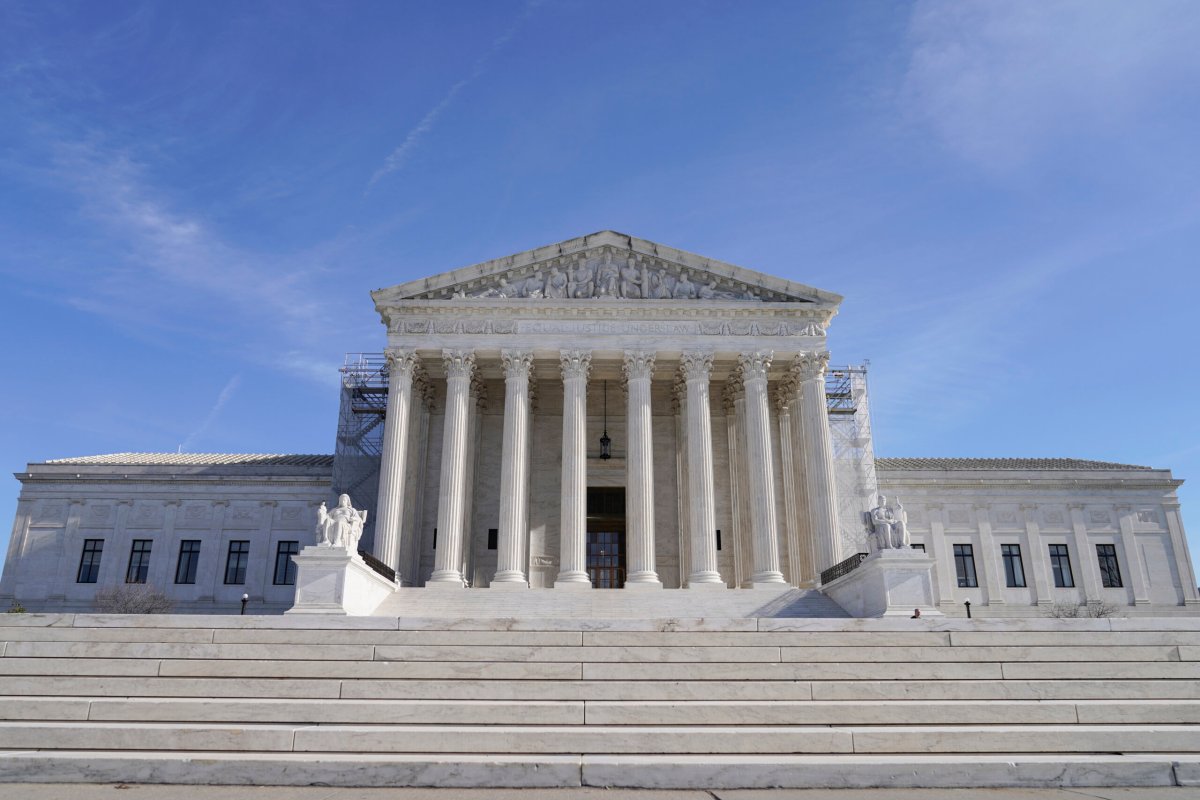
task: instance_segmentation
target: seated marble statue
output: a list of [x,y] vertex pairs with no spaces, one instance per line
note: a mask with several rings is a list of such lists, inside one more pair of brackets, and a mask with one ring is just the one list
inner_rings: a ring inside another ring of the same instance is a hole
[[318,507],[316,533],[318,546],[343,547],[353,554],[357,553],[359,540],[362,535],[367,516],[367,511],[353,509],[348,494],[341,494],[337,506],[331,511],[327,510],[324,502]]
[[870,515],[874,530],[875,545],[877,550],[904,548],[910,547],[910,539],[907,527],[907,516],[902,504],[897,501],[896,508],[888,506],[886,496],[881,493],[878,497],[878,506],[871,510]]

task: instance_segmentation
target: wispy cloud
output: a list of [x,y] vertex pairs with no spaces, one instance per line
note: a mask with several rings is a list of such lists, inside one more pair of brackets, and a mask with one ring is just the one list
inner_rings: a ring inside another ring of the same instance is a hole
[[228,381],[219,393],[214,403],[203,420],[184,440],[178,448],[182,451],[190,451],[195,442],[205,434],[215,421],[224,407],[239,387],[242,375],[236,374]]
[[913,8],[908,35],[909,59],[899,102],[908,114],[931,129],[951,151],[985,169],[1003,171],[1025,162],[1051,144],[1070,140],[1073,134],[1117,130],[1164,104],[1184,86],[1200,77],[1200,61],[1195,56],[1195,43],[1200,35],[1200,6],[1187,0],[1162,0],[1150,3],[1020,0],[1006,2],[922,0]]
[[368,190],[386,175],[401,169],[406,165],[412,153],[433,128],[440,117],[452,104],[461,91],[482,75],[493,58],[517,33],[522,26],[543,0],[527,0],[522,11],[514,22],[496,38],[477,60],[469,74],[451,86],[441,100],[429,110],[396,148],[388,155],[383,164],[373,175],[368,183]]

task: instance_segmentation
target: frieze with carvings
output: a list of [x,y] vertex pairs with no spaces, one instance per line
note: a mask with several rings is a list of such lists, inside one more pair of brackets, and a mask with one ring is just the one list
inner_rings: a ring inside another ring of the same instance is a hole
[[1137,520],[1139,524],[1148,525],[1158,525],[1159,522],[1157,512],[1150,510],[1139,510],[1137,513]]
[[586,335],[606,334],[748,336],[824,336],[824,330],[816,322],[802,323],[783,321],[732,321],[710,320],[678,321],[601,320],[509,320],[448,318],[429,320],[398,319],[391,327],[392,333],[417,334],[470,335],[551,334]]
[[1089,518],[1089,523],[1106,525],[1110,524],[1110,517],[1108,512],[1100,510],[1090,510],[1088,519]]

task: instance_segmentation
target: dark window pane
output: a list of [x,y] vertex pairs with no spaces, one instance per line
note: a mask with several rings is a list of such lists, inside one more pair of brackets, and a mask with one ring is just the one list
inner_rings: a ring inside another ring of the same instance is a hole
[[86,539],[84,543],[77,578],[77,583],[97,583],[103,547],[103,539]]
[[488,533],[487,548],[490,550],[498,550],[498,529],[488,529]]
[[273,583],[277,585],[295,585],[296,566],[291,557],[299,552],[299,541],[278,541]]
[[1070,563],[1068,546],[1063,544],[1050,544],[1049,549],[1052,571],[1056,587],[1063,588],[1070,588],[1074,587],[1073,576]]
[[145,583],[147,579],[152,540],[146,539],[137,539],[132,542],[130,558],[127,569],[126,583]]
[[201,542],[197,540],[183,540],[180,544],[180,548],[175,579],[175,584],[194,584],[196,580]]
[[1115,546],[1110,544],[1096,544],[1102,586],[1106,588],[1118,588],[1123,586]]
[[1025,587],[1026,583],[1020,550],[1020,546],[1015,544],[1005,544],[1001,545],[1006,581],[1006,586],[1011,587]]
[[973,549],[971,544],[955,544],[954,549],[955,564],[959,588],[970,588],[977,587],[977,578],[973,556]]
[[246,571],[248,559],[249,541],[230,541],[224,583],[231,585],[240,585],[245,583]]

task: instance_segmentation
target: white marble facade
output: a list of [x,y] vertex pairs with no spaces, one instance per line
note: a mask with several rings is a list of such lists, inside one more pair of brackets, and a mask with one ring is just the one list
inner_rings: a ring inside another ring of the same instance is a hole
[[[866,523],[859,520],[878,490],[904,501],[911,540],[933,558],[938,607],[957,614],[966,599],[986,614],[1028,615],[1063,599],[1112,603],[1131,613],[1191,613],[1199,602],[1170,472],[1087,462],[874,459],[869,440],[849,446],[827,411],[828,330],[841,296],[609,231],[375,291],[372,296],[387,330],[388,396],[377,497],[352,499],[373,506],[374,535],[369,552],[396,572],[397,583],[431,589],[597,591],[587,543],[597,528],[587,514],[588,490],[624,489],[622,591],[819,586],[821,572],[866,547]],[[153,539],[148,577],[176,597],[180,610],[229,611],[245,591],[259,610],[282,611],[290,605],[292,587],[272,582],[280,541],[310,545],[316,506],[331,497],[332,459],[168,455],[112,456],[28,465],[0,591],[0,604],[18,600],[30,609],[85,609],[97,586],[124,580],[134,539]],[[246,580],[233,587],[223,582],[229,541],[249,541]],[[195,584],[173,583],[183,539],[202,541]],[[83,542],[105,540],[98,583],[77,583]],[[1050,562],[1050,544],[1068,544],[1073,587],[1055,587]],[[1122,587],[1102,587],[1096,544],[1114,546]],[[955,545],[971,545],[977,586],[958,586]],[[1019,544],[1025,586],[1008,587],[1001,550]],[[600,459],[600,438],[611,438],[611,459]],[[866,394],[855,401],[866,416]]]

